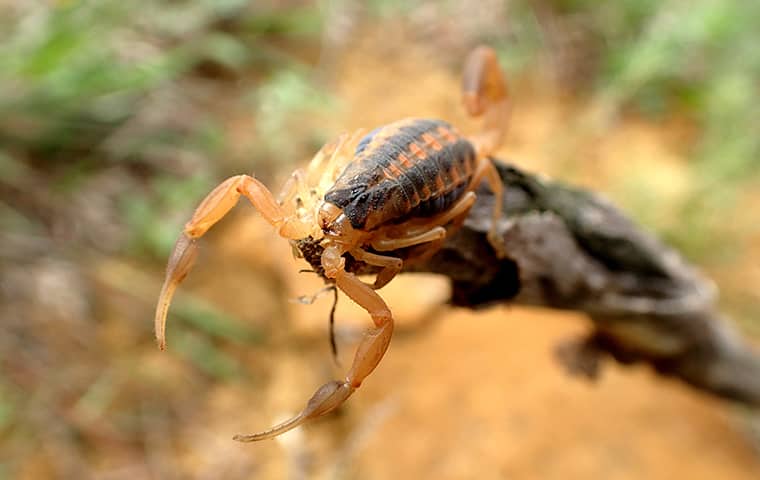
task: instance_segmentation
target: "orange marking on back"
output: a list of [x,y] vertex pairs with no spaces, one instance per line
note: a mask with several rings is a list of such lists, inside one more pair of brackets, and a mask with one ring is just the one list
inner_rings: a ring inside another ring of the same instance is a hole
[[439,151],[443,149],[443,147],[433,136],[428,133],[424,133],[421,135],[421,139],[425,141],[426,145],[432,147],[435,151]]
[[411,144],[410,142],[408,149],[410,153],[416,157],[421,160],[427,157],[427,153],[415,143],[413,141]]
[[388,167],[388,171],[390,172],[391,176],[390,178],[395,179],[399,178],[403,173],[403,171],[394,164],[390,163]]
[[443,126],[439,126],[437,130],[438,134],[448,143],[452,143],[456,142],[457,138],[457,136],[449,130]]
[[375,134],[370,142],[361,154],[366,157],[370,156],[390,138],[397,134],[402,128],[414,123],[415,119],[405,119],[384,126]]
[[445,188],[445,184],[443,179],[441,175],[439,174],[435,177],[435,181],[436,191],[439,192],[443,192]]
[[432,193],[428,185],[424,185],[422,188],[421,195],[422,193],[422,199],[425,200],[429,199],[432,194]]
[[407,156],[402,153],[400,154],[399,154],[397,158],[399,162],[403,167],[408,169],[412,167],[412,164],[410,160]]

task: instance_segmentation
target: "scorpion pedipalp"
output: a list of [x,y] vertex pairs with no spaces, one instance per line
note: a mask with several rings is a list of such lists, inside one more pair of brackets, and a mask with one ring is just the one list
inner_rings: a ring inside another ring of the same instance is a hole
[[166,277],[159,296],[159,299],[154,321],[155,334],[157,339],[158,345],[161,350],[165,350],[166,346],[165,332],[166,330],[166,321],[168,310],[177,287],[190,271],[194,263],[198,253],[198,248],[196,240],[188,237],[185,233],[182,233],[175,244],[173,251],[167,266]]
[[165,329],[168,310],[175,291],[178,286],[190,272],[198,252],[197,239],[204,235],[209,229],[226,215],[237,203],[241,194],[246,196],[268,222],[279,229],[293,216],[288,217],[265,186],[253,177],[246,175],[238,175],[227,179],[210,192],[197,208],[174,247],[168,263],[165,279],[160,293],[154,320],[155,334],[159,348],[163,350],[166,346]]

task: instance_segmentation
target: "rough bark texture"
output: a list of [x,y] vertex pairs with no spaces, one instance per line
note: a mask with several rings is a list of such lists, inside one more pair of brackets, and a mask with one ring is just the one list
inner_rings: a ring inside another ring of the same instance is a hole
[[585,312],[593,322],[594,332],[587,338],[560,346],[557,355],[571,371],[592,378],[598,373],[600,359],[604,353],[622,363],[645,362],[661,374],[679,378],[697,388],[753,406],[760,406],[760,355],[746,344],[715,309],[716,290],[712,283],[683,261],[677,253],[663,245],[599,196],[544,179],[496,161],[505,188],[504,209],[499,229],[510,258],[498,259],[486,238],[494,198],[486,188],[479,190],[478,199],[462,229],[450,238],[442,249],[426,263],[411,266],[408,270],[432,272],[447,275],[453,284],[453,304],[473,308],[503,302]]

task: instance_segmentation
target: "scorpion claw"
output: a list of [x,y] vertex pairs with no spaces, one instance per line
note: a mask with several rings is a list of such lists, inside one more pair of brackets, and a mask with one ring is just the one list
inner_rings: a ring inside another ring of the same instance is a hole
[[281,423],[265,431],[252,434],[238,434],[233,436],[233,440],[241,442],[254,442],[273,438],[281,434],[291,430],[299,426],[306,420],[302,413]]
[[154,325],[156,338],[160,349],[165,351],[166,345],[165,333],[167,313],[172,299],[177,287],[187,275],[192,267],[197,256],[198,250],[197,241],[189,237],[183,233],[176,242],[167,267],[166,276],[160,294],[155,315]]
[[244,442],[251,442],[274,438],[274,437],[291,430],[312,419],[326,414],[338,407],[352,394],[355,389],[347,382],[331,381],[319,388],[308,402],[304,410],[297,415],[269,429],[262,432],[251,434],[239,434],[234,436],[233,440]]

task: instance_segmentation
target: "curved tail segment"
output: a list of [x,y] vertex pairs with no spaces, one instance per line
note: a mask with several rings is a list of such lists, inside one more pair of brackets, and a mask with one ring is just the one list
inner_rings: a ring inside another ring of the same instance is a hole
[[497,55],[491,47],[485,46],[479,46],[470,53],[465,62],[462,84],[463,102],[467,111],[472,117],[483,117],[483,131],[472,138],[479,156],[491,156],[501,145],[507,130],[510,111],[510,105],[507,85],[499,65]]

